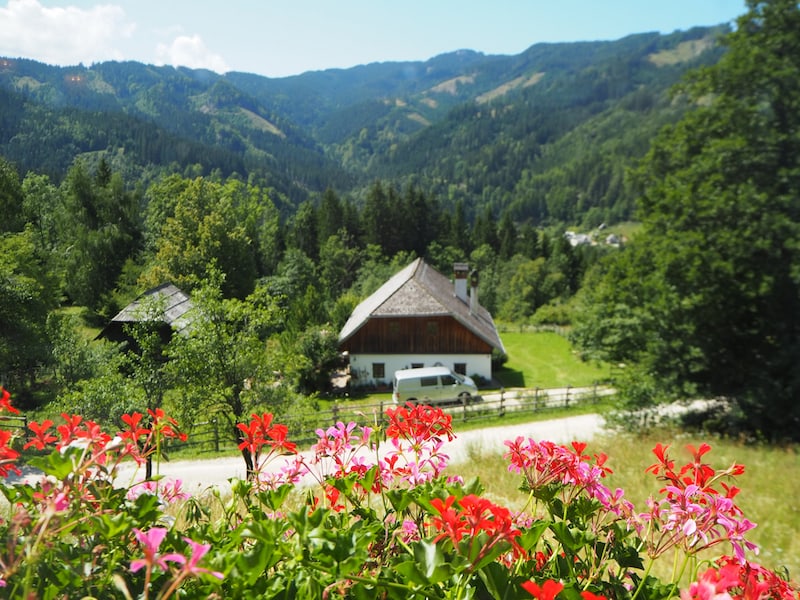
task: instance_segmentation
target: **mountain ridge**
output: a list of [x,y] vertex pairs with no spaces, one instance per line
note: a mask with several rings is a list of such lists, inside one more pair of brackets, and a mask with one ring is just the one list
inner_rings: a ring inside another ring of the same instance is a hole
[[[162,170],[253,177],[285,198],[288,208],[331,187],[358,197],[375,178],[386,178],[403,185],[416,182],[454,202],[464,201],[473,216],[487,201],[495,212],[521,204],[511,195],[521,180],[537,171],[533,159],[565,135],[606,111],[617,110],[625,97],[631,106],[649,94],[649,108],[660,106],[658,120],[668,120],[667,90],[690,67],[715,62],[720,52],[714,40],[726,30],[725,26],[696,28],[671,34],[641,33],[610,41],[535,44],[518,55],[488,55],[472,50],[457,50],[422,61],[372,63],[344,69],[331,69],[278,78],[235,72],[219,74],[207,70],[113,61],[61,68],[26,59],[0,59],[0,105],[5,115],[0,125],[0,152],[24,170],[37,170],[58,178],[76,157],[112,156],[128,177],[145,179]],[[468,172],[478,160],[489,173],[479,179],[451,168],[461,160]],[[517,218],[548,217],[519,207]],[[489,154],[504,155],[503,164],[482,163]],[[499,169],[505,182],[491,182]],[[51,144],[50,154],[40,146]]]

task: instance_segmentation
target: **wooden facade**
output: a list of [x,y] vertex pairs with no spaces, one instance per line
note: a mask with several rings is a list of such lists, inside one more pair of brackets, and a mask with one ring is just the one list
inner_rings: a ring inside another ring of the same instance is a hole
[[491,353],[493,347],[451,316],[423,316],[415,317],[405,316],[401,318],[395,317],[372,318],[351,337],[342,344],[341,349],[354,354],[368,353],[389,354],[452,354],[456,353],[477,354]]

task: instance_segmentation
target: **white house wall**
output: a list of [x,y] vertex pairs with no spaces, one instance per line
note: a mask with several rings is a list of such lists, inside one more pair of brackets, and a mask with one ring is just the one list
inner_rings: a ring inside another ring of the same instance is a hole
[[[427,354],[419,355],[351,354],[350,359],[350,367],[353,386],[391,384],[394,371],[402,369],[411,368],[412,364],[426,367],[442,365],[453,370],[456,363],[466,363],[466,375],[470,376],[477,375],[487,380],[491,380],[491,354],[449,354],[435,355]],[[378,381],[372,377],[373,363],[384,363],[384,378]]]

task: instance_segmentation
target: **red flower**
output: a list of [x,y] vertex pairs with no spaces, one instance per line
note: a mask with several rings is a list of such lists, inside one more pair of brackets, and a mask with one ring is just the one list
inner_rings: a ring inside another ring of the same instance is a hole
[[339,502],[340,492],[338,489],[331,485],[325,484],[324,487],[324,492],[329,504],[331,509],[335,512],[342,512],[346,508],[343,503]]
[[431,505],[438,514],[439,512],[439,517],[434,517],[433,522],[434,527],[438,529],[442,532],[435,540],[436,541],[449,536],[454,546],[458,545],[467,529],[467,525],[457,511],[452,507],[456,500],[455,496],[451,495],[443,501],[439,498],[435,498],[431,501]]
[[153,432],[157,432],[164,437],[180,439],[180,441],[186,441],[188,438],[187,434],[179,431],[177,420],[171,417],[165,415],[164,411],[160,408],[148,409],[147,411],[151,418],[152,428]]
[[655,476],[662,472],[671,472],[674,468],[674,462],[668,458],[667,451],[669,445],[665,446],[658,442],[652,451],[656,455],[658,462],[648,467],[644,472],[652,472]]
[[128,430],[121,432],[120,435],[123,439],[129,439],[135,443],[140,437],[149,435],[151,430],[143,427],[138,427],[143,417],[143,413],[135,412],[131,414],[123,414],[121,420],[128,426]]
[[1,386],[0,387],[1,392],[2,390],[2,394],[0,394],[0,410],[4,409],[10,412],[15,414],[19,414],[19,410],[10,405],[10,393]]
[[471,546],[477,541],[481,533],[486,535],[479,541],[482,545],[474,556],[475,547],[470,547],[470,555],[476,563],[494,547],[499,543],[508,542],[511,546],[515,558],[526,554],[516,539],[522,534],[514,525],[510,512],[507,508],[494,504],[490,500],[470,494],[457,501],[451,494],[445,501],[435,497],[430,503],[439,516],[434,516],[432,523],[433,527],[441,531],[434,541],[448,537],[457,550],[462,539],[472,540]]
[[34,438],[23,446],[23,449],[27,449],[32,446],[33,446],[42,451],[48,443],[58,441],[57,437],[47,432],[53,426],[54,422],[48,419],[42,422],[41,425],[35,421],[30,423],[28,427],[35,434]]
[[580,594],[583,600],[607,600],[605,596],[595,594],[589,591],[582,591]]
[[19,453],[13,449],[8,447],[7,444],[12,436],[11,432],[1,429],[0,430],[0,476],[7,477],[9,472],[13,471],[19,475],[20,471],[13,463],[18,457]]
[[554,600],[564,587],[562,583],[551,580],[546,580],[541,587],[533,581],[527,581],[522,583],[522,587],[538,600]]
[[430,406],[408,403],[403,407],[395,409],[386,409],[386,415],[390,419],[386,431],[387,438],[404,439],[414,444],[419,444],[434,439],[440,440],[445,435],[449,441],[455,438],[451,423],[452,417],[439,408],[434,408]]
[[252,414],[250,424],[238,423],[237,428],[244,433],[245,438],[238,446],[240,450],[248,450],[253,454],[257,454],[263,446],[267,445],[276,450],[282,450],[291,453],[296,453],[296,445],[286,439],[288,432],[286,425],[280,424],[271,425],[273,416],[270,412],[262,415]]
[[57,426],[57,430],[61,436],[61,440],[58,446],[64,446],[68,444],[78,437],[79,427],[83,419],[78,415],[69,415],[62,412],[61,417],[65,420],[64,424]]

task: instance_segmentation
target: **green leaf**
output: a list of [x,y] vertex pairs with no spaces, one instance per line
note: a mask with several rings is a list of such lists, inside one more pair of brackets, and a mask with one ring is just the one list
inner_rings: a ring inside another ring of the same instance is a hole
[[439,546],[433,542],[421,541],[415,544],[413,548],[414,556],[418,567],[429,583],[439,583],[444,581],[452,575],[452,568],[445,560],[444,554]]
[[387,498],[396,512],[401,513],[407,509],[410,504],[415,500],[408,490],[402,489],[390,489],[385,492]]
[[257,497],[259,500],[271,510],[275,511],[280,509],[288,496],[294,488],[294,486],[289,484],[284,484],[275,489],[267,490],[258,492]]
[[58,480],[65,480],[73,471],[74,467],[72,457],[78,455],[83,452],[76,448],[67,448],[62,455],[61,451],[55,450],[48,455],[31,458],[28,462],[33,467],[41,470],[47,475],[53,476]]
[[518,543],[522,546],[522,548],[529,552],[537,545],[543,534],[551,526],[551,521],[547,520],[538,520],[531,524],[531,526],[523,530],[518,539]]
[[612,555],[616,561],[621,567],[628,568],[644,569],[644,565],[640,553],[633,547],[629,545],[622,546],[621,544],[616,544],[612,552]]
[[403,578],[405,580],[416,585],[423,586],[428,584],[428,580],[418,567],[417,563],[413,560],[408,560],[395,564],[394,568]]
[[499,563],[495,562],[491,563],[480,569],[478,574],[492,598],[507,598],[510,586],[518,587],[518,584],[510,577],[507,569]]
[[578,553],[586,544],[587,540],[583,532],[565,522],[557,521],[551,524],[550,528],[553,532],[558,540],[566,550],[572,554]]

